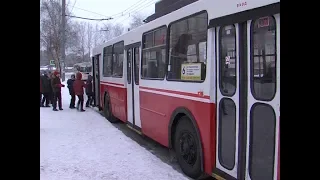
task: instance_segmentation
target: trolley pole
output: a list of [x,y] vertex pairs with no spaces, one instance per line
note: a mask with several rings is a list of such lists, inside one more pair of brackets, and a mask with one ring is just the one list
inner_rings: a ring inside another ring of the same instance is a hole
[[66,43],[65,36],[65,25],[66,21],[65,16],[66,18],[65,14],[66,0],[62,0],[62,12],[61,29],[61,53],[60,66],[60,70],[62,81],[65,81],[65,56],[66,58],[65,51],[65,41]]

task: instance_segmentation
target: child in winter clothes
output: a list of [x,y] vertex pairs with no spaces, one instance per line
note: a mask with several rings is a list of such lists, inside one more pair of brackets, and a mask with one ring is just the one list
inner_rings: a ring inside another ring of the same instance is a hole
[[86,94],[88,98],[88,100],[86,102],[86,107],[90,107],[88,106],[92,105],[93,99],[92,82],[92,77],[93,76],[89,75],[86,83]]
[[84,99],[83,94],[84,96],[84,91],[85,85],[84,81],[80,80],[82,79],[82,74],[78,72],[76,75],[76,79],[73,84],[73,89],[76,96],[78,97],[77,108],[79,111],[79,104],[80,106],[80,111],[82,112],[86,111],[83,108]]

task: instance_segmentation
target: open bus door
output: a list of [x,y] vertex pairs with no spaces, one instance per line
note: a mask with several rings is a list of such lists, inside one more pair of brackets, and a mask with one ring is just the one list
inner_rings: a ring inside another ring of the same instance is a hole
[[92,66],[93,81],[94,87],[93,85],[94,99],[94,105],[100,108],[100,78],[99,63],[100,55],[99,55],[92,57]]

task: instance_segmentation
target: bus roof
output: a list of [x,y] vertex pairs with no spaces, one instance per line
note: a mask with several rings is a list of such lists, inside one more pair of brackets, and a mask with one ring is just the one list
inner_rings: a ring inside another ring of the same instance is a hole
[[143,41],[142,40],[142,34],[149,31],[162,26],[167,26],[171,23],[178,20],[196,13],[198,12],[205,11],[208,13],[208,21],[221,17],[253,9],[280,2],[280,0],[246,0],[244,4],[239,5],[239,0],[227,0],[229,1],[223,0],[199,0],[161,17],[134,29],[122,35],[112,39],[105,43],[97,47],[93,48],[93,56],[101,54],[104,47],[111,45],[124,40],[124,45],[127,45]]

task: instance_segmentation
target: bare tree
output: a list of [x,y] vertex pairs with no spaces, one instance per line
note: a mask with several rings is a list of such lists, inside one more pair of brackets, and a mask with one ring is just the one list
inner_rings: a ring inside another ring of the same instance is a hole
[[98,24],[95,24],[95,26],[93,34],[93,46],[95,47],[99,45],[100,43],[101,45],[101,38],[102,40],[101,36],[101,32],[100,32]]
[[93,32],[93,29],[92,24],[88,23],[87,22],[87,27],[86,32],[87,30],[86,34],[87,32],[87,37],[86,42],[87,40],[86,44],[87,42],[87,48],[89,56],[90,58],[92,45],[93,34],[92,36]]
[[101,33],[101,38],[104,40],[102,41],[107,41],[113,38],[113,33],[112,28],[113,30],[113,25],[109,23],[107,23],[103,25],[99,31],[101,31],[98,33]]
[[113,24],[112,31],[113,38],[116,37],[117,37],[123,34],[124,32],[124,26],[120,24],[115,24],[114,26]]
[[100,28],[96,23],[94,30],[92,35],[90,36],[94,36],[92,38],[93,43],[90,43],[95,47],[101,44],[110,40],[115,37],[117,37],[123,34],[124,32],[124,26],[123,26],[120,24],[104,23]]
[[78,44],[76,54],[80,55],[83,62],[84,60],[85,62],[86,46],[87,46],[86,39],[86,32],[87,24],[84,22],[78,22],[80,23],[76,23],[75,27],[77,30],[78,40]]
[[[53,57],[54,61],[55,59],[56,67],[59,68],[59,64],[61,54],[60,53],[60,47],[62,38],[61,37],[61,28],[60,30],[61,23],[61,19],[62,9],[60,4],[59,1],[55,0],[49,0],[45,1],[41,1],[40,8],[40,35],[41,47],[44,47],[52,58]],[[66,48],[70,48],[71,43],[69,41],[74,39],[72,38],[71,38],[73,34],[70,24],[71,23],[68,18],[67,20],[66,18],[66,34],[67,38],[66,44]],[[68,10],[66,7],[66,11],[68,12]]]
[[135,14],[133,14],[132,17],[130,24],[130,29],[133,29],[138,27],[144,24],[143,20],[146,18],[141,14],[137,13]]

